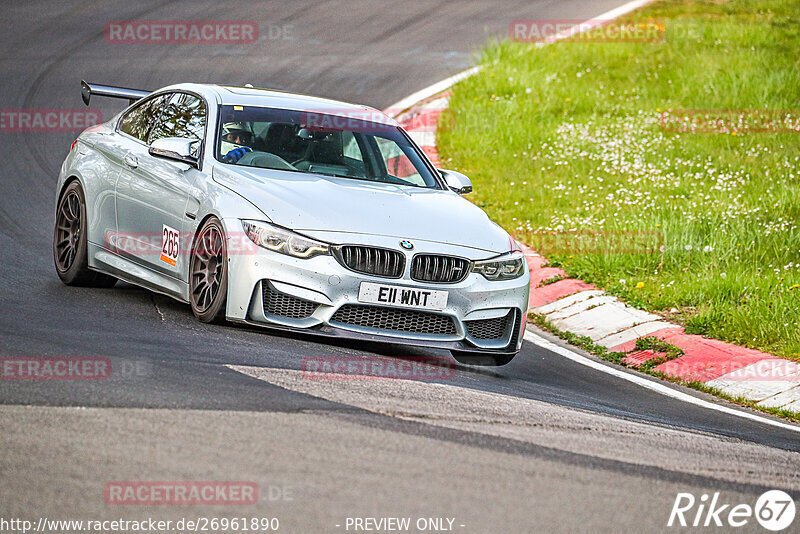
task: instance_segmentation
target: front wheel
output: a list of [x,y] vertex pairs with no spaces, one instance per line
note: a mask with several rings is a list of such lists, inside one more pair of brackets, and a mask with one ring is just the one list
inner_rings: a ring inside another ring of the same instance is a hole
[[516,354],[490,354],[478,352],[473,352],[457,350],[451,350],[451,353],[456,361],[464,365],[481,366],[502,366],[507,364],[512,361]]
[[190,280],[190,301],[193,313],[202,323],[224,322],[226,308],[228,277],[226,244],[222,224],[217,218],[213,217],[205,222],[197,234],[191,253],[189,274]]
[[113,286],[116,282],[116,278],[88,269],[87,222],[85,197],[80,184],[76,179],[66,187],[59,201],[56,216],[53,243],[54,261],[57,273],[64,284],[72,286],[101,287],[108,288]]

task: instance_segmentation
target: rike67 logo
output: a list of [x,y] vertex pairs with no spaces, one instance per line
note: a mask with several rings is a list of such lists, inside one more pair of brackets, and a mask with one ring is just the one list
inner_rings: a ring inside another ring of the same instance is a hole
[[771,490],[760,495],[753,506],[746,503],[733,504],[724,502],[720,497],[720,493],[716,492],[711,496],[703,493],[698,500],[692,493],[678,493],[675,500],[667,523],[668,527],[678,526],[683,527],[691,526],[696,527],[742,527],[751,523],[754,518],[764,529],[775,532],[784,530],[792,524],[795,518],[796,510],[793,498],[785,492],[780,490]]

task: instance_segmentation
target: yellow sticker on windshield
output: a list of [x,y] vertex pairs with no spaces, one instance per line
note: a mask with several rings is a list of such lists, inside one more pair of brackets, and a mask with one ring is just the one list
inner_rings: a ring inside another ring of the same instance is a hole
[[243,111],[243,106],[234,106],[234,110],[237,111]]

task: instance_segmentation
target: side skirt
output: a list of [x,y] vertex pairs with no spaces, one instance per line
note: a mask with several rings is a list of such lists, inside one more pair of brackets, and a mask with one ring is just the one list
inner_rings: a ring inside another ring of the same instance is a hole
[[111,252],[104,248],[92,243],[88,243],[88,258],[89,268],[102,273],[111,275],[124,281],[172,298],[184,303],[189,303],[189,288],[188,284],[171,277],[160,274]]

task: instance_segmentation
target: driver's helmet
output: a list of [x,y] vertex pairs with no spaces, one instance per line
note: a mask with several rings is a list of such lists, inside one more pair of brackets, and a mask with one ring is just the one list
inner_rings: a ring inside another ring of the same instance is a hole
[[237,146],[243,146],[253,148],[253,144],[254,136],[252,131],[245,124],[237,122],[223,123],[222,134],[222,142]]

